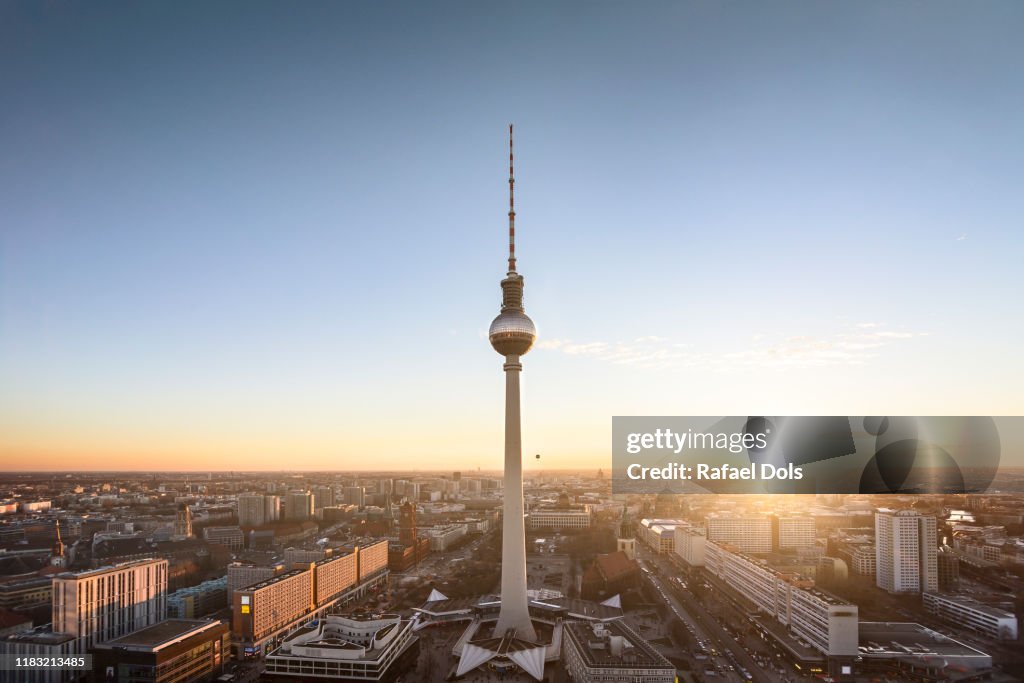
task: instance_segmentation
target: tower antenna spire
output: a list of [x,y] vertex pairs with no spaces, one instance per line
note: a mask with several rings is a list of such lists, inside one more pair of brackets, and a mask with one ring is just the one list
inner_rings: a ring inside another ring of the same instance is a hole
[[516,272],[515,243],[515,222],[514,199],[513,134],[513,124],[509,123],[509,144],[510,154],[509,159],[510,163],[509,174],[509,210],[508,214],[509,222],[509,256],[508,260],[509,272]]

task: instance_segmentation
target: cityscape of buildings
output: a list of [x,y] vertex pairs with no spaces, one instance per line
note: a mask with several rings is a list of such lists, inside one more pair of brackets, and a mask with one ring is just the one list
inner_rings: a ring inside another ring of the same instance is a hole
[[[1018,406],[1017,318],[948,302],[1003,301],[1018,272],[1014,211],[992,200],[1014,189],[1006,155],[1015,140],[994,99],[1011,92],[1013,20],[989,21],[972,41],[895,10],[858,16],[844,49],[816,17],[788,17],[807,31],[779,30],[764,18],[696,6],[668,21],[642,16],[643,40],[624,41],[622,8],[594,7],[596,23],[558,5],[510,42],[490,32],[517,17],[470,21],[437,4],[415,9],[402,36],[389,16],[368,21],[345,2],[258,15],[249,25],[218,5],[199,21],[158,3],[132,8],[155,27],[107,54],[123,24],[104,14],[76,40],[81,8],[25,12],[3,14],[29,30],[0,45],[9,63],[33,69],[2,84],[41,91],[24,103],[12,96],[0,173],[13,198],[0,301],[4,439],[0,475],[0,683],[325,683],[329,681],[519,683],[1007,683],[1024,680],[1020,619],[1024,606],[1024,472],[1020,454],[987,437],[984,486],[968,486],[972,441],[955,429],[962,458],[927,449],[960,492],[925,494],[897,475],[918,453],[901,439],[876,469],[885,486],[848,494],[691,494],[615,489],[600,442],[610,408],[866,405],[904,385],[938,415],[950,405]],[[485,192],[466,193],[462,184],[487,163],[478,122],[505,111],[530,121],[557,119],[525,155],[572,182],[527,197],[548,210],[527,261],[517,255],[514,127],[508,125],[508,248],[479,251]],[[823,284],[836,278],[835,257],[861,256],[886,277],[860,278],[854,294]],[[466,322],[486,262],[501,291],[497,315]],[[539,262],[537,320],[563,317],[561,333],[542,340],[526,306],[525,267]],[[775,331],[778,318],[839,320],[816,336]],[[135,100],[68,65],[79,60],[144,92]],[[567,359],[590,360],[531,393],[520,384]],[[672,296],[706,283],[722,291],[674,314]],[[463,356],[487,347],[494,349],[487,386]],[[424,214],[451,216],[456,198],[467,208],[441,239]],[[945,101],[946,75],[981,93],[966,103]],[[952,349],[968,348],[974,364],[941,373]],[[545,87],[520,97],[521,69]],[[888,296],[900,286],[928,292],[927,300]],[[975,253],[961,222],[990,242]],[[767,85],[794,92],[779,107]],[[943,103],[958,116],[926,121]],[[679,211],[680,187],[687,187],[693,206]],[[545,301],[559,286],[572,300]],[[447,51],[469,37],[473,51]],[[573,54],[568,70],[551,62]]]
[[[223,675],[242,680],[375,680],[466,679],[503,670],[546,681],[558,670],[577,681],[618,680],[627,669],[642,680],[804,680],[805,676],[830,675],[839,680],[1015,681],[1022,673],[1018,652],[1020,595],[1024,593],[1024,494],[1002,493],[937,496],[892,495],[762,496],[616,496],[602,473],[544,473],[524,479],[525,600],[536,631],[533,640],[492,632],[501,604],[504,481],[495,473],[389,473],[272,475],[262,473],[5,475],[0,523],[0,654],[22,657],[90,656],[90,671],[4,671],[3,681],[106,680],[108,667],[153,671],[154,680],[210,680]],[[301,506],[303,519],[292,519],[287,506]]]

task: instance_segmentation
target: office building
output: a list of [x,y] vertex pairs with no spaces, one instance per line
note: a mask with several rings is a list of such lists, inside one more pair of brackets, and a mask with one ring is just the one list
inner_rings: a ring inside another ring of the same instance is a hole
[[332,551],[321,547],[313,548],[297,548],[291,547],[284,550],[283,561],[287,567],[292,568],[297,564],[307,564],[324,559],[331,555]]
[[354,505],[360,508],[365,507],[365,489],[360,486],[350,486],[344,488],[344,493],[345,503],[349,505]]
[[528,516],[530,530],[548,530],[556,532],[591,528],[592,520],[592,513],[590,505],[570,505],[568,506],[554,506],[535,508],[531,509]]
[[777,550],[785,550],[811,548],[816,545],[816,527],[815,518],[808,516],[773,515],[771,519],[772,529],[772,540],[773,548]]
[[170,594],[167,599],[168,609],[168,618],[185,619],[193,619],[211,614],[227,606],[227,589],[228,577],[223,577],[203,582],[197,585],[180,589]]
[[938,590],[938,571],[936,521],[935,517],[923,516],[916,510],[894,510],[883,508],[877,511],[875,515],[876,585],[891,593],[911,593],[934,592]]
[[319,510],[328,507],[333,507],[335,503],[334,489],[329,486],[315,486],[312,491],[314,498],[314,509]]
[[676,529],[680,527],[685,528],[690,524],[681,519],[646,518],[640,520],[637,526],[637,538],[649,548],[660,554],[666,554],[673,553],[675,548],[675,537]]
[[710,514],[705,517],[706,540],[718,543],[726,543],[745,553],[767,553],[772,551],[772,520],[766,516],[760,516],[729,514]]
[[987,605],[967,595],[949,594],[927,592],[922,595],[923,605],[928,612],[954,625],[972,630],[992,639],[1007,641],[1016,641],[1018,634],[1017,618],[1014,613],[1000,608]]
[[221,545],[225,546],[232,550],[242,550],[244,547],[245,536],[240,527],[234,526],[226,527],[206,527],[203,531],[204,539],[207,543]]
[[468,529],[467,524],[453,524],[428,530],[428,536],[431,550],[435,552],[445,552],[466,537]]
[[378,541],[304,566],[300,566],[260,582],[234,591],[232,632],[241,655],[250,656],[267,652],[274,639],[292,629],[385,584],[387,580],[388,541]]
[[705,544],[705,570],[755,605],[758,610],[769,615],[788,629],[791,634],[807,642],[815,649],[828,656],[852,656],[857,654],[858,636],[858,607],[814,586],[814,582],[801,575],[773,570],[764,560],[746,555],[734,546],[707,540]]
[[285,572],[287,568],[283,562],[266,565],[259,565],[235,562],[227,565],[227,588],[229,602],[234,591],[256,583],[259,583]]
[[[237,499],[239,524],[243,527],[258,527],[277,520],[279,516],[279,499],[275,496],[267,496],[257,493],[240,494]],[[274,501],[278,510],[277,514],[271,517],[272,512],[275,506]]]
[[844,675],[839,680],[956,681],[972,681],[989,680],[992,676],[992,657],[987,654],[949,636],[916,623],[902,622],[861,622],[859,629],[859,658],[852,667],[856,680]]
[[625,680],[634,683],[676,683],[676,667],[646,642],[642,637],[620,621],[605,622],[568,622],[563,625],[562,658],[566,673],[571,681],[578,683],[618,683]]
[[314,503],[313,494],[307,491],[293,491],[286,494],[285,499],[285,519],[289,521],[302,521],[314,518]]
[[97,643],[119,637],[137,629],[157,623],[166,617],[169,561],[162,559],[143,560],[72,574],[61,574],[53,577],[53,631],[68,634],[81,641],[83,652]]
[[[75,573],[62,573],[53,577],[51,624],[0,638],[0,655],[47,657],[83,655],[99,643],[117,638],[159,622],[165,619],[167,608],[168,562],[162,559],[147,559]],[[0,672],[0,681],[15,683],[55,683],[72,680],[83,672],[69,669],[38,669],[32,671]]]
[[705,563],[705,552],[706,532],[702,527],[675,527],[674,534],[674,551],[685,563],[688,568],[703,567]]
[[121,683],[183,683],[187,681],[211,681],[222,673],[224,664],[229,652],[229,632],[226,624],[213,620],[169,619],[92,647],[94,680]]

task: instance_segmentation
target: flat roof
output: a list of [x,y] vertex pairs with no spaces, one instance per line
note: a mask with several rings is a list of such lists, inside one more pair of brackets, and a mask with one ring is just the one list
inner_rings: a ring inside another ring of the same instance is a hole
[[6,636],[3,640],[8,642],[29,643],[43,645],[59,645],[75,639],[72,635],[65,633],[54,632],[48,627],[41,627],[31,631],[27,631]]
[[104,642],[101,646],[137,649],[151,651],[156,651],[167,645],[174,643],[222,625],[221,621],[209,620],[177,619],[168,619],[113,640]]
[[257,583],[251,584],[235,591],[236,593],[254,591],[259,590],[266,587],[308,572],[310,571],[308,567],[304,568],[294,569],[284,573],[266,579]]
[[[674,672],[676,667],[648,644],[643,638],[620,622],[613,622],[600,625],[607,635],[623,637],[632,647],[624,649],[622,654],[616,655],[611,652],[609,639],[597,637],[593,624],[574,622],[563,623],[564,630],[576,644],[577,648],[588,666],[596,668],[645,668],[670,669]],[[600,646],[591,647],[592,643]]]
[[941,633],[914,622],[859,622],[859,650],[861,655],[877,657],[908,656],[939,656],[978,657],[991,660],[989,655]]
[[53,579],[74,579],[87,578],[115,571],[125,570],[131,568],[146,565],[157,562],[168,562],[164,559],[155,557],[135,560],[78,572],[66,572],[55,575]]
[[950,602],[972,610],[981,613],[1000,619],[1016,619],[1015,615],[1011,612],[991,605],[986,604],[970,596],[957,594],[925,593],[936,599]]

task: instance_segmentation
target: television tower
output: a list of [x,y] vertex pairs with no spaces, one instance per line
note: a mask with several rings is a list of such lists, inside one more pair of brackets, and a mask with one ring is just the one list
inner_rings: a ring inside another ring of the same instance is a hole
[[520,404],[520,357],[528,352],[536,339],[536,329],[531,319],[525,314],[523,304],[523,278],[516,270],[513,152],[512,139],[513,126],[509,124],[509,251],[507,276],[501,281],[502,297],[501,311],[489,327],[489,340],[493,348],[505,358],[504,367],[506,382],[503,531],[500,609],[493,637],[502,637],[511,632],[521,639],[536,641],[536,635],[528,609],[524,513]]

